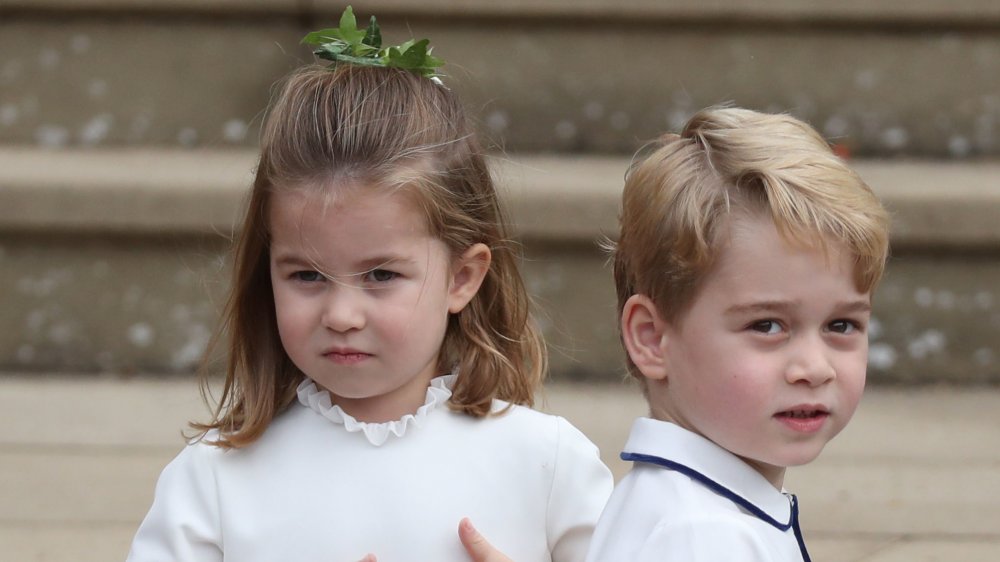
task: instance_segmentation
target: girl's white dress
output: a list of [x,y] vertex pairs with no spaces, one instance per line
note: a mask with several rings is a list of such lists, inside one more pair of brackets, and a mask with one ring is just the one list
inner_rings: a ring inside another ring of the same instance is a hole
[[[467,516],[490,541],[517,562],[553,561],[578,562],[584,559],[594,526],[612,489],[612,477],[592,443],[564,419],[514,405],[503,415],[476,419],[447,409],[453,375],[434,379],[418,412],[393,422],[374,424],[358,422],[331,403],[328,395],[307,378],[298,388],[298,402],[275,419],[262,438],[247,448],[227,451],[199,442],[191,443],[164,469],[157,484],[153,504],[135,536],[128,558],[130,562],[222,561],[247,562],[354,562],[373,552],[380,562],[468,562],[457,535],[459,519]],[[495,411],[507,405],[496,400]]]

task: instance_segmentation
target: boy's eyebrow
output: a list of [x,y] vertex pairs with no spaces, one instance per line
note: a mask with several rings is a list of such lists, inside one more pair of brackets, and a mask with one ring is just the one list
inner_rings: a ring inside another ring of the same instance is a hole
[[839,303],[837,307],[838,312],[844,312],[849,313],[860,312],[864,313],[872,311],[872,307],[870,300],[867,299],[861,300]]
[[[737,304],[728,308],[724,313],[728,315],[735,315],[768,312],[779,312],[786,311],[801,305],[801,301],[795,300],[788,301],[780,300],[773,300],[769,301],[760,301],[748,303]],[[861,300],[847,301],[839,303],[835,306],[835,310],[839,313],[863,313],[870,312],[872,307],[869,299],[862,299]]]
[[741,303],[733,305],[726,309],[725,314],[732,315],[766,312],[784,311],[795,307],[801,302],[799,301],[770,300],[772,301],[757,301],[749,303]]

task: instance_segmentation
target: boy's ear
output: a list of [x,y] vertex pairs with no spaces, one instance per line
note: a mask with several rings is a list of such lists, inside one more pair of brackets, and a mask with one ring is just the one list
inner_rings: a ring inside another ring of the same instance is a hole
[[622,310],[621,321],[622,338],[625,349],[633,363],[646,378],[654,380],[665,380],[667,376],[667,365],[664,341],[666,324],[652,300],[645,295],[635,294],[627,300]]
[[492,256],[489,247],[482,243],[476,243],[469,248],[454,262],[451,275],[448,298],[448,309],[450,313],[458,313],[471,301],[480,287],[490,267]]

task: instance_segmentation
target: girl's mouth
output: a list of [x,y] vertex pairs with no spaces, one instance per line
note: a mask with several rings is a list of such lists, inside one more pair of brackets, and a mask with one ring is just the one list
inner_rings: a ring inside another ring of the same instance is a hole
[[337,351],[332,351],[325,354],[324,355],[327,359],[335,363],[343,365],[351,365],[359,363],[372,356],[366,353],[353,351],[345,351],[341,352]]

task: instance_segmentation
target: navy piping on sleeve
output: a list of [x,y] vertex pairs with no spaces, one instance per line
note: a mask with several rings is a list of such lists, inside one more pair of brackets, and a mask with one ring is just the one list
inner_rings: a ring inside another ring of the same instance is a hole
[[640,462],[657,465],[683,474],[699,482],[720,495],[732,501],[761,520],[784,532],[792,528],[804,561],[811,562],[802,537],[798,522],[798,503],[794,495],[791,499],[791,511],[789,523],[781,523],[749,501],[722,485],[699,472],[684,465],[659,457],[636,453],[622,452],[620,458],[625,461]]

